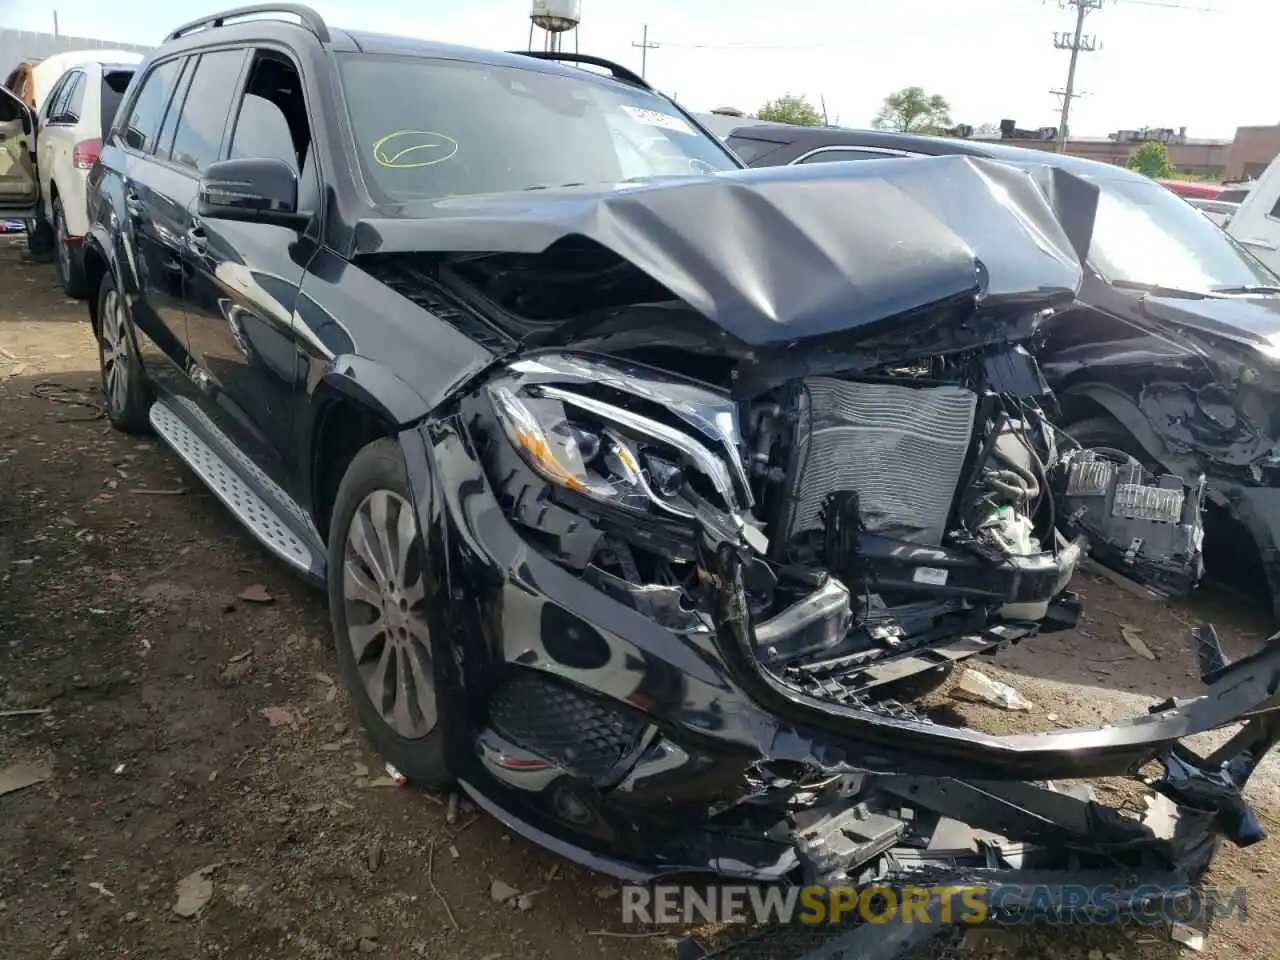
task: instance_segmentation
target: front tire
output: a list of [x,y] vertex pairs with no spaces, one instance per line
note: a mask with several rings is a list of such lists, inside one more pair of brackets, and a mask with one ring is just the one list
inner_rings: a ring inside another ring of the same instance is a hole
[[126,434],[144,434],[150,431],[149,415],[151,397],[143,366],[132,337],[128,308],[117,289],[112,274],[108,271],[104,276],[98,292],[98,336],[102,385],[106,414],[113,427]]
[[428,787],[444,787],[451,782],[446,750],[446,728],[442,698],[438,697],[433,645],[426,612],[427,596],[426,548],[418,526],[403,455],[395,440],[383,439],[368,444],[354,458],[340,484],[331,518],[328,553],[328,596],[339,668],[362,722],[378,752],[409,779]]
[[55,198],[52,205],[54,248],[56,266],[60,282],[67,296],[76,299],[83,299],[85,295],[85,278],[83,261],[78,250],[73,248],[68,241],[68,232],[61,198]]

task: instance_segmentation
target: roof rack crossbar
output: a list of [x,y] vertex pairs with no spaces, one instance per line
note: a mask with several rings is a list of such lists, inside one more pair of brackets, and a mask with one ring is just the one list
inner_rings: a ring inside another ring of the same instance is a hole
[[297,3],[280,2],[251,5],[228,10],[187,23],[168,34],[164,42],[169,42],[202,29],[222,27],[225,21],[262,14],[286,14],[297,16],[303,26],[311,32],[323,43],[329,42],[330,38],[328,27],[321,15],[311,7]]
[[585,64],[601,67],[609,71],[614,79],[647,90],[653,89],[642,77],[627,68],[607,59],[587,54],[553,51],[520,50],[512,53],[539,59],[575,64]]

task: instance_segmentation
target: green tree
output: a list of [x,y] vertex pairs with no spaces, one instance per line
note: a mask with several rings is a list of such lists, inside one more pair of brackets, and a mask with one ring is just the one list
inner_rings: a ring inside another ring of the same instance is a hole
[[900,132],[935,133],[952,126],[949,102],[939,94],[927,94],[919,85],[904,88],[885,97],[881,109],[873,121],[873,126],[877,129]]
[[1166,145],[1159,142],[1146,142],[1140,146],[1130,158],[1127,165],[1130,170],[1134,170],[1152,178],[1170,178],[1177,172],[1170,158]]
[[800,95],[788,93],[776,99],[769,101],[757,111],[756,118],[765,121],[779,122],[805,126],[822,126],[825,121],[821,112]]

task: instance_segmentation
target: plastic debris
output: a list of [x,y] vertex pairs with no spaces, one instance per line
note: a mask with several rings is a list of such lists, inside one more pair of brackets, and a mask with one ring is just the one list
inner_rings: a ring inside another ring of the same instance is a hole
[[1170,938],[1194,951],[1199,952],[1204,951],[1205,941],[1204,933],[1183,923],[1173,922],[1170,927]]
[[962,671],[958,682],[951,692],[951,696],[956,699],[989,704],[1005,710],[1029,712],[1034,709],[1034,705],[1011,686],[994,680],[976,671],[967,669]]
[[177,900],[172,910],[183,918],[194,918],[212,897],[213,885],[207,875],[217,868],[216,865],[202,868],[181,879],[177,885]]
[[0,796],[20,790],[50,780],[53,774],[52,767],[47,763],[16,763],[4,768],[0,769]]
[[1122,624],[1119,629],[1126,644],[1141,656],[1150,661],[1154,661],[1158,659],[1157,655],[1145,644],[1141,637],[1142,629],[1126,624]]
[[286,725],[296,728],[299,724],[300,718],[297,712],[292,707],[270,706],[261,709],[261,713],[267,720],[271,727],[278,727]]
[[490,894],[493,901],[501,903],[508,903],[519,896],[519,891],[515,888],[501,880],[493,879],[491,883],[491,887]]
[[262,584],[252,584],[244,589],[238,594],[238,598],[245,601],[262,604],[268,604],[274,601],[273,597]]

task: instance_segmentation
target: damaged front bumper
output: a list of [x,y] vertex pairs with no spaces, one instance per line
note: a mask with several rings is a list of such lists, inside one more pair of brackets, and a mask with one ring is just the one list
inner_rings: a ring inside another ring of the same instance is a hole
[[[712,630],[675,628],[588,585],[526,542],[496,498],[474,447],[456,421],[442,421],[401,434],[422,528],[438,560],[432,630],[450,649],[436,667],[444,676],[441,710],[459,720],[452,761],[464,790],[508,828],[585,865],[634,882],[697,871],[756,881],[864,882],[944,871],[951,876],[985,877],[982,871],[1149,861],[1196,876],[1218,835],[1246,844],[1262,836],[1239,791],[1276,736],[1273,714],[1280,688],[1280,647],[1270,646],[1234,664],[1226,665],[1210,631],[1204,635],[1204,696],[1160,704],[1147,715],[1102,727],[1000,736],[931,722],[903,706],[776,673],[756,655],[762,632],[779,626],[752,623],[743,586],[745,544],[704,527],[698,561],[716,599]],[[1175,806],[1173,830],[1029,781],[1136,775],[1154,761],[1166,770],[1149,785]],[[1244,732],[1208,758],[1190,753],[1181,740],[1246,719]]]

